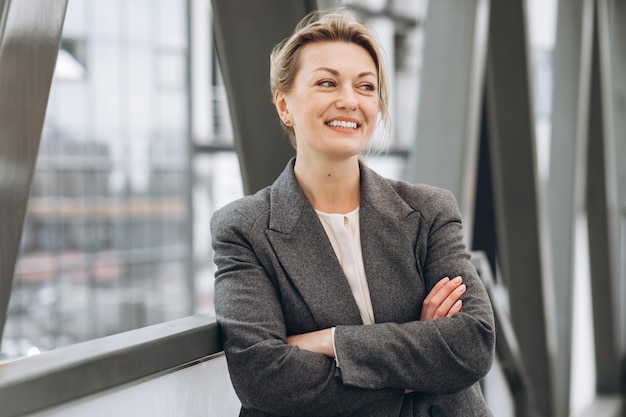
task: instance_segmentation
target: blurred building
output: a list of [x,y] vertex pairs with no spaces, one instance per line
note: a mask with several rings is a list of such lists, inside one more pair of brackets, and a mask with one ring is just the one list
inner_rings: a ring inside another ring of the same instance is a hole
[[3,359],[24,356],[31,349],[43,351],[189,315],[196,307],[192,267],[190,183],[190,108],[188,3],[183,0],[148,1],[100,1],[77,0],[69,2],[29,202],[2,349]]

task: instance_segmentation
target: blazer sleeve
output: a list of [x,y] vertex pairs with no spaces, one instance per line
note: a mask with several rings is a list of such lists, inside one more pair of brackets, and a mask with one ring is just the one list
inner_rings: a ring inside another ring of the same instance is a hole
[[255,228],[256,219],[230,207],[216,212],[211,219],[212,242],[215,253],[214,260],[217,266],[215,277],[215,306],[217,319],[223,335],[223,345],[233,386],[244,407],[280,415],[317,416],[345,416],[379,403],[394,403],[401,407],[403,390],[389,388],[373,390],[344,385],[336,375],[335,363],[331,358],[287,345],[285,323],[281,306],[281,299],[271,273],[258,257],[259,247],[267,244],[264,235],[265,227]]
[[421,224],[414,226],[420,230],[417,240],[415,256],[421,268],[427,291],[431,290],[437,281],[444,277],[462,276],[467,287],[461,312],[450,318],[426,321],[415,321],[403,323],[382,323],[369,326],[336,326],[335,345],[343,382],[350,386],[365,388],[395,387],[430,393],[446,393],[457,392],[477,383],[489,370],[494,358],[495,335],[493,314],[487,293],[471,262],[463,242],[460,211],[451,192],[436,189],[422,212]]

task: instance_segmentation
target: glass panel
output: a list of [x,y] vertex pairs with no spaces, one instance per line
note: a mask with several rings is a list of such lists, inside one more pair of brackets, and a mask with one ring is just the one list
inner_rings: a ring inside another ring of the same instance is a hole
[[213,296],[213,275],[215,271],[209,231],[210,216],[214,211],[228,203],[243,196],[243,189],[237,156],[234,152],[223,151],[206,154],[196,155],[193,162],[194,185],[193,189],[194,221],[194,255],[195,269],[196,311],[214,315]]
[[548,181],[549,171],[553,86],[553,63],[556,29],[557,0],[540,1],[533,0],[528,3],[528,16],[530,59],[532,74],[532,91],[534,102],[538,167],[539,177],[543,186]]
[[[70,19],[74,19],[78,20],[88,18],[88,26],[85,31],[85,36],[89,32],[96,37],[105,38],[118,38],[121,34],[121,28],[123,21],[119,18],[123,15],[119,5],[125,3],[124,0],[93,0],[95,1],[83,2],[82,6],[84,15],[80,16],[75,15],[72,9],[74,8],[73,1],[68,3],[68,10],[66,20]],[[71,22],[69,26],[75,26]],[[64,26],[68,24],[65,21]]]
[[[188,190],[188,115],[186,0],[170,0],[166,2],[102,0],[86,2],[69,1],[61,52],[67,60],[55,72],[26,219],[0,359],[10,359],[187,315],[193,311],[193,291],[189,265],[191,261]],[[159,37],[165,33],[176,41],[166,43],[167,54]]]

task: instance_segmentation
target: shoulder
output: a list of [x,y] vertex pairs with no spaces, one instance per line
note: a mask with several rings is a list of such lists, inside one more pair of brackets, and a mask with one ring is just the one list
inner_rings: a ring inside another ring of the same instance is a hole
[[389,185],[402,200],[415,211],[420,213],[423,218],[428,222],[432,221],[436,217],[443,215],[446,216],[460,217],[458,204],[453,193],[446,189],[440,187],[424,184],[412,184],[405,181],[386,179],[386,181]]
[[426,184],[414,184],[399,180],[386,179],[386,182],[394,189],[397,194],[411,206],[428,207],[432,205],[437,206],[441,204],[456,204],[456,200],[453,194],[449,190],[439,187]]
[[450,191],[440,187],[424,184],[415,184],[405,181],[386,178],[362,164],[361,178],[362,184],[362,198],[379,211],[390,217],[401,218],[417,212],[426,222],[430,223],[440,216],[451,219],[460,217],[457,201]]
[[233,229],[251,229],[259,219],[269,212],[270,202],[270,187],[267,187],[252,195],[246,196],[231,202],[215,211],[211,217],[211,228],[212,234],[219,234],[221,231]]

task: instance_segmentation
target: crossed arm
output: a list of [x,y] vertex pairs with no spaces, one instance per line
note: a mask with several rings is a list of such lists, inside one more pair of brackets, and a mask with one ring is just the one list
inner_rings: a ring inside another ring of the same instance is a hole
[[[451,317],[459,312],[462,307],[462,300],[459,298],[466,292],[466,287],[463,283],[462,278],[459,276],[452,279],[445,277],[439,281],[428,294],[423,303],[420,321],[433,320],[446,317]],[[334,359],[335,355],[333,347],[333,328],[328,328],[317,331],[289,336],[287,339],[287,343],[292,346],[297,346],[302,349],[317,353],[323,354]]]

